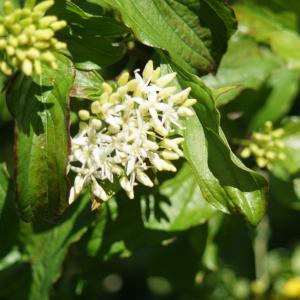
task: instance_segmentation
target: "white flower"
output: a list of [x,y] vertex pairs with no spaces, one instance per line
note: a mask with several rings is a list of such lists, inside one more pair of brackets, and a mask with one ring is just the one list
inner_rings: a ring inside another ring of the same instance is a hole
[[[179,121],[183,118],[190,116],[193,112],[189,107],[195,103],[195,99],[188,99],[190,88],[177,92],[177,88],[169,85],[176,78],[176,73],[160,76],[160,68],[154,69],[152,61],[148,61],[141,76],[137,70],[134,74],[135,78],[130,81],[128,72],[123,73],[118,80],[118,85],[115,90],[107,83],[103,83],[103,93],[99,100],[92,102],[90,111],[82,110],[78,113],[81,119],[79,132],[72,140],[72,153],[69,160],[69,169],[77,174],[74,181],[74,185],[70,192],[69,203],[73,202],[86,186],[90,186],[92,194],[98,202],[107,201],[110,196],[105,187],[107,183],[118,181],[121,188],[126,191],[129,198],[134,198],[134,187],[139,183],[149,187],[154,186],[149,171],[153,175],[158,171],[168,171],[175,172],[176,168],[171,161],[177,160],[184,155],[180,147],[183,137],[174,137],[174,127],[180,127]],[[95,199],[92,206],[95,207]]]

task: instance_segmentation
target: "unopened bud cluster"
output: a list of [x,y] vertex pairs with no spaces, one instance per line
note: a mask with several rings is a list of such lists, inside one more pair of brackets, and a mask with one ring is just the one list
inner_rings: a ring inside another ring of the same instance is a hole
[[176,135],[174,128],[180,126],[179,121],[194,115],[191,107],[197,100],[188,98],[191,88],[179,91],[171,83],[176,76],[176,72],[161,76],[160,68],[153,69],[153,62],[149,61],[145,67],[141,76],[137,70],[132,80],[128,72],[121,74],[114,88],[107,83],[103,83],[103,92],[99,100],[91,102],[90,110],[79,110],[80,126],[79,132],[72,140],[72,153],[70,160],[69,168],[77,174],[70,194],[69,203],[73,202],[85,186],[90,185],[94,198],[94,204],[108,200],[110,196],[105,189],[105,182],[119,182],[121,188],[125,190],[129,198],[134,198],[134,187],[139,183],[150,187],[154,186],[150,174],[159,171],[168,171],[175,172],[176,168],[172,162],[183,156],[181,148],[183,138]]
[[66,44],[57,40],[54,36],[56,31],[60,30],[66,26],[66,22],[58,20],[56,16],[44,16],[47,10],[54,4],[53,0],[44,1],[36,5],[32,10],[28,8],[15,8],[11,0],[5,0],[3,6],[4,16],[0,16],[0,70],[5,74],[9,76],[16,70],[21,70],[25,75],[30,76],[34,74],[40,74],[42,69],[41,65],[42,61],[54,69],[57,69],[56,59],[53,53],[57,50],[66,48]]
[[246,147],[242,150],[241,155],[242,158],[247,158],[252,155],[255,157],[257,165],[261,168],[265,168],[271,169],[273,161],[277,159],[284,160],[286,156],[282,149],[286,146],[282,140],[282,136],[284,135],[284,128],[273,129],[273,124],[269,121],[267,121],[264,126],[263,130],[258,132],[254,132],[249,140],[245,141]]

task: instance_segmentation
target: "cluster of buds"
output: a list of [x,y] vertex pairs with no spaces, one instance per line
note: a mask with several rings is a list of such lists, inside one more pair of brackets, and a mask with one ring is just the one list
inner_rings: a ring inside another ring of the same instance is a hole
[[190,88],[180,91],[170,83],[176,78],[176,72],[161,76],[160,67],[154,69],[153,62],[149,61],[140,76],[139,70],[135,70],[135,76],[131,80],[128,71],[121,74],[114,87],[107,83],[103,83],[103,93],[99,99],[91,103],[90,110],[80,110],[78,114],[80,119],[79,132],[72,140],[72,152],[70,158],[69,169],[76,173],[74,184],[70,192],[69,203],[72,203],[81,192],[83,188],[89,185],[94,197],[93,207],[98,204],[109,199],[111,195],[104,189],[108,182],[114,183],[118,182],[121,188],[126,191],[129,198],[134,198],[134,187],[139,183],[149,187],[153,186],[151,175],[158,171],[168,171],[175,172],[176,168],[172,162],[182,157],[183,153],[180,146],[184,139],[176,133],[176,128],[181,128],[180,121],[193,115],[192,105],[196,103],[196,99],[189,99]]
[[252,155],[255,157],[257,165],[261,168],[265,168],[271,169],[273,161],[277,159],[284,160],[286,156],[282,149],[286,146],[282,140],[282,136],[284,135],[284,128],[273,129],[273,125],[271,121],[267,121],[264,126],[262,130],[258,132],[254,132],[249,140],[243,141],[243,143],[246,147],[241,151],[241,158],[247,158]]
[[66,44],[57,40],[54,36],[56,31],[59,31],[67,25],[65,21],[59,21],[56,16],[44,16],[47,10],[54,4],[54,0],[50,0],[42,2],[35,6],[32,10],[28,8],[15,8],[11,0],[5,0],[3,5],[4,15],[0,17],[0,70],[5,74],[9,76],[16,70],[21,70],[25,75],[30,76],[34,74],[40,74],[42,69],[41,65],[42,61],[54,69],[57,69],[56,59],[53,52],[57,50],[66,48]]

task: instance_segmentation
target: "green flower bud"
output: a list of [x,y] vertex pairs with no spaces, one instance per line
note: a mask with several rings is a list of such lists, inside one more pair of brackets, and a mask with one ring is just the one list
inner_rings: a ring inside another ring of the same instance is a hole
[[6,62],[2,61],[0,64],[0,68],[3,73],[8,76],[10,76],[12,74],[12,70],[8,65]]
[[0,39],[0,49],[5,49],[7,45],[6,40],[4,39]]
[[36,74],[40,75],[42,73],[42,69],[41,62],[38,60],[34,60],[34,69]]
[[9,56],[13,56],[15,53],[15,48],[11,46],[8,46],[5,48],[7,53]]
[[38,23],[39,24],[39,28],[45,28],[49,27],[52,23],[57,21],[57,17],[55,16],[47,16],[42,18],[41,18]]
[[54,5],[54,1],[52,0],[47,0],[49,1],[44,1],[40,3],[34,7],[34,11],[38,11],[42,13],[45,13],[48,9]]
[[127,72],[123,72],[119,77],[117,82],[119,86],[123,86],[123,85],[127,84],[130,76],[130,74],[126,71]]
[[14,10],[14,7],[12,2],[10,1],[5,1],[3,5],[3,9],[5,14],[8,15],[12,14]]
[[22,27],[18,24],[16,24],[12,26],[11,30],[14,35],[19,35],[21,33],[22,29]]
[[39,58],[40,56],[40,51],[34,48],[32,48],[28,50],[27,53],[28,58],[32,59],[30,60],[35,60]]
[[90,116],[90,115],[89,111],[85,110],[80,110],[78,113],[79,118],[83,121],[85,121],[89,120]]
[[54,31],[58,31],[62,29],[67,26],[67,25],[66,21],[62,21],[64,20],[60,21],[57,21],[51,24],[50,26]]
[[47,62],[51,63],[56,61],[56,60],[55,56],[50,52],[48,51],[41,54],[41,59]]
[[105,82],[102,84],[103,92],[108,92],[106,93],[111,94],[113,91],[112,87],[107,83]]
[[34,32],[36,33],[34,33],[37,40],[42,41],[48,40],[52,38],[54,35],[54,31],[50,29],[40,29],[36,31]]
[[242,150],[241,155],[242,158],[246,158],[250,157],[251,153],[251,150],[247,147],[246,147]]
[[6,35],[5,34],[6,31],[4,26],[0,24],[0,36]]
[[26,52],[22,50],[18,49],[16,51],[16,55],[19,60],[22,61],[26,58]]
[[32,63],[29,59],[25,59],[22,64],[22,70],[25,75],[30,76],[32,75],[33,71],[33,67]]
[[29,39],[27,35],[26,34],[22,34],[18,36],[18,44],[22,46],[22,45],[26,45],[28,43]]

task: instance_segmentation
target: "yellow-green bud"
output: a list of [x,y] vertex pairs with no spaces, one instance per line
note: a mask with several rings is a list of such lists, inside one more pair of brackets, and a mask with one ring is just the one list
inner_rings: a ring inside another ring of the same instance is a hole
[[177,88],[175,87],[167,87],[163,89],[159,92],[158,97],[163,99],[171,96],[176,92]]
[[27,44],[29,40],[27,35],[26,34],[22,34],[18,36],[18,41],[19,45],[22,45],[20,46]]
[[47,0],[49,1],[44,1],[40,3],[34,7],[34,11],[38,11],[42,13],[45,13],[50,7],[54,5],[54,1],[52,0]]
[[27,56],[32,60],[38,59],[40,56],[40,51],[34,48],[32,48],[27,51]]
[[78,113],[79,118],[83,121],[85,121],[89,120],[90,116],[90,115],[89,111],[85,110],[80,110]]
[[101,111],[101,103],[100,105],[99,101],[94,101],[91,105],[91,110],[93,114],[99,114]]
[[22,61],[26,58],[26,54],[25,51],[17,49],[16,51],[16,55],[19,60]]
[[0,64],[0,68],[3,73],[8,76],[10,76],[12,74],[12,70],[8,65],[6,62],[2,61]]
[[197,102],[197,100],[195,99],[187,99],[183,104],[183,106],[190,107],[196,104]]
[[0,24],[0,36],[3,36],[4,35],[6,31],[4,26]]
[[25,59],[22,64],[22,70],[25,75],[30,76],[32,75],[33,71],[33,67],[32,63],[29,59]]
[[246,147],[242,150],[241,155],[242,158],[246,158],[250,157],[251,153],[251,150],[247,147]]
[[3,5],[3,7],[4,13],[7,15],[11,15],[9,14],[13,13],[14,9],[13,3],[10,1],[5,1]]
[[52,23],[57,21],[57,17],[55,16],[48,16],[41,18],[39,21],[39,28],[46,28],[52,24]]
[[50,39],[54,36],[54,31],[50,29],[40,29],[34,32],[36,33],[34,34],[37,40],[43,41],[47,40],[46,41]]
[[15,48],[11,46],[8,46],[5,48],[7,53],[9,56],[13,56],[15,53]]
[[151,82],[152,80],[152,82],[156,82],[160,76],[161,72],[161,70],[159,66],[158,68],[156,68],[152,74]]
[[174,71],[174,73],[170,73],[161,77],[156,81],[156,85],[160,87],[164,87],[168,85],[176,76],[177,75]]
[[51,63],[56,61],[55,56],[50,52],[48,51],[41,54],[41,59],[47,62]]
[[152,77],[154,69],[153,66],[153,61],[151,60],[149,60],[144,69],[142,75],[145,81],[148,81]]
[[111,94],[113,90],[112,87],[107,83],[105,82],[102,84],[103,92],[108,92],[106,93]]
[[22,27],[18,24],[14,24],[16,25],[12,26],[11,30],[14,35],[19,35],[21,33],[22,29]]
[[118,79],[118,81],[117,82],[119,86],[122,86],[128,83],[128,82],[130,75],[130,74],[126,71],[122,73]]
[[97,130],[100,130],[102,126],[102,124],[101,120],[93,118],[90,122],[91,126]]
[[262,168],[267,167],[265,166],[269,163],[268,162],[265,158],[260,157],[258,158],[257,159],[257,163],[260,168]]
[[51,24],[50,27],[53,29],[51,30],[58,31],[62,29],[67,26],[67,25],[66,21],[62,20],[63,21],[57,21]]
[[2,49],[6,48],[7,44],[5,39],[0,39],[0,49]]
[[36,74],[40,75],[42,73],[42,69],[41,62],[38,60],[34,60],[34,69]]

